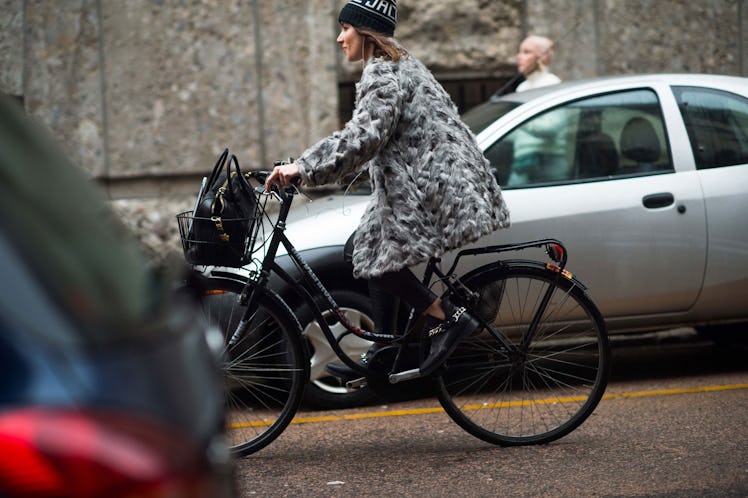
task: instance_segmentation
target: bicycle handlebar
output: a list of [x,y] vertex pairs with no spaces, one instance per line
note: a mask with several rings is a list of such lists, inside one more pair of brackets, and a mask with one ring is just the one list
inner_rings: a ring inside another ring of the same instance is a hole
[[[295,177],[292,182],[292,185],[287,186],[280,190],[278,188],[275,184],[271,185],[270,193],[275,194],[282,203],[292,199],[298,192],[297,187],[301,181],[300,177]],[[266,182],[272,171],[268,170],[254,170],[247,173],[250,176],[260,184],[255,189],[257,195],[267,195]]]

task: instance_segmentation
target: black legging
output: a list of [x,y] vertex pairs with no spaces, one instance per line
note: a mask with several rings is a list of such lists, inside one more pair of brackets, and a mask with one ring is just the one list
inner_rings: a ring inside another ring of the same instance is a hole
[[388,273],[368,280],[368,286],[374,314],[373,319],[377,330],[383,333],[395,333],[398,297],[414,309],[416,317],[425,311],[438,297],[416,277],[408,267],[397,271]]
[[[389,334],[396,333],[396,323],[398,303],[398,298],[402,300],[415,310],[415,316],[420,315],[437,299],[436,295],[416,277],[410,269],[406,267],[396,271],[387,273],[367,280],[368,285],[375,327],[378,332]],[[351,236],[344,249],[346,260],[350,261],[353,247],[353,236]]]

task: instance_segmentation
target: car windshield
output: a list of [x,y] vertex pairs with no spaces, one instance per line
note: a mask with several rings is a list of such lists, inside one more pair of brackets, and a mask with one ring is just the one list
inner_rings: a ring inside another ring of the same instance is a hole
[[492,99],[471,109],[462,115],[462,119],[470,128],[474,134],[478,134],[500,117],[519,106],[519,102],[496,100]]

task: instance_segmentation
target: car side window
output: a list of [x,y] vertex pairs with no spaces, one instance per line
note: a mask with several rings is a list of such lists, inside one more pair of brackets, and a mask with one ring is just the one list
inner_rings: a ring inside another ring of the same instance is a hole
[[506,187],[516,187],[585,181],[654,173],[672,170],[672,163],[658,98],[652,90],[638,89],[622,92],[610,93],[573,101],[544,112],[526,121],[486,149],[484,153],[493,166],[499,183]]
[[693,152],[697,169],[707,169],[748,163],[748,100],[735,94],[717,90],[689,87],[673,87],[680,111],[685,123]]

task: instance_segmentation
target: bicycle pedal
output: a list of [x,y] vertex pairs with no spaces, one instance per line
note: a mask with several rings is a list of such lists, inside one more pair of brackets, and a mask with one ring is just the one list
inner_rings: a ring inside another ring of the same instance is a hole
[[419,367],[415,369],[407,370],[405,371],[389,375],[389,383],[393,384],[418,378],[422,377]]
[[346,382],[346,388],[351,389],[359,389],[363,388],[367,386],[367,381],[366,377],[362,377],[360,378],[351,380]]

